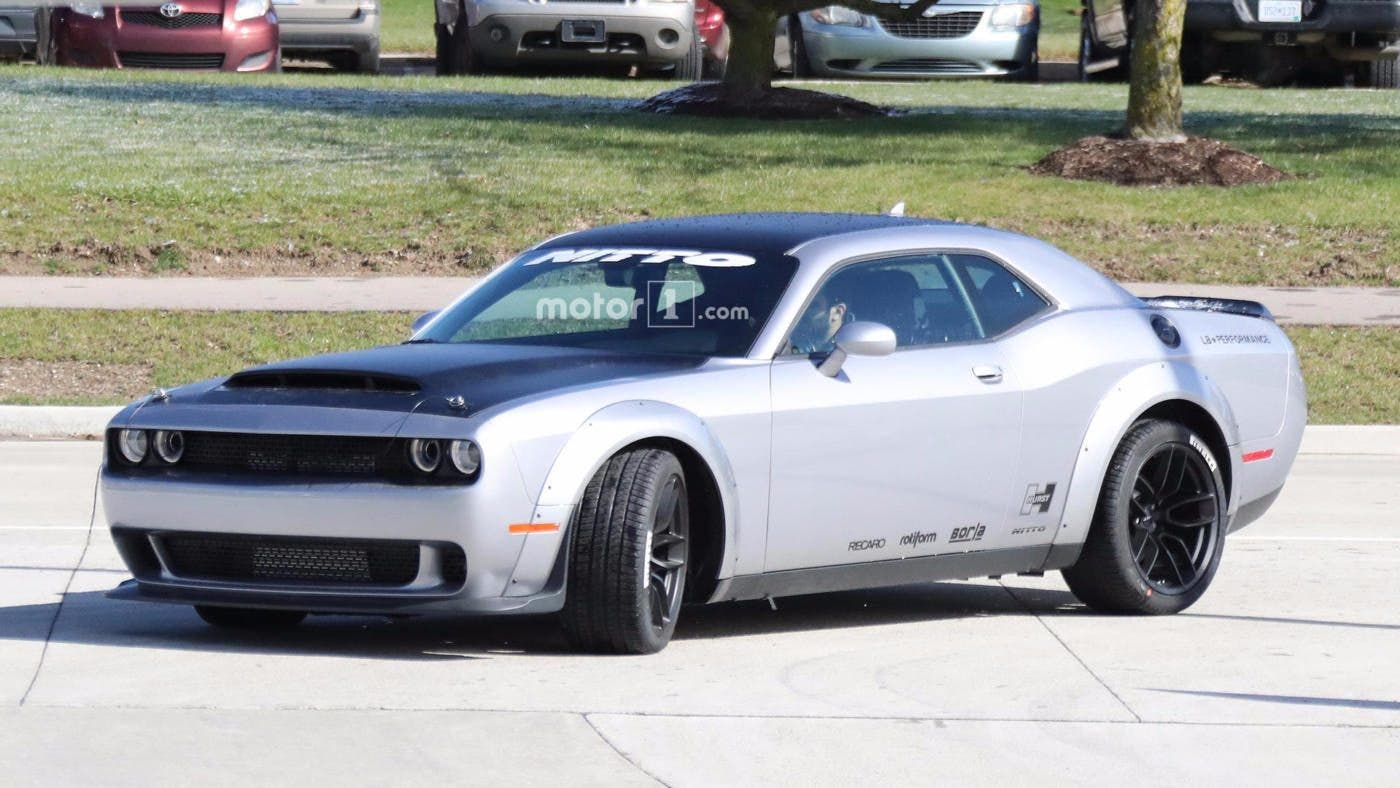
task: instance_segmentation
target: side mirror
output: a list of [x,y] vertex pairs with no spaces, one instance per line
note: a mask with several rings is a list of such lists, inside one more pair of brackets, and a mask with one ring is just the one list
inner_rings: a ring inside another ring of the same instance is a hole
[[422,314],[415,319],[411,326],[411,333],[416,334],[428,323],[438,315],[439,311],[431,311]]
[[837,377],[848,355],[879,356],[889,355],[896,349],[897,340],[892,328],[879,323],[867,321],[855,321],[842,326],[833,338],[835,349],[817,366],[820,372],[829,377]]

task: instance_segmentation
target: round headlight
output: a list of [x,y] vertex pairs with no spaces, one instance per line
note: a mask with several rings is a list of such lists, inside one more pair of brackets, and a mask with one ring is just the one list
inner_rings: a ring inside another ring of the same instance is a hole
[[154,436],[154,445],[156,454],[165,462],[171,464],[177,463],[182,457],[184,448],[183,435],[178,431],[157,431]]
[[409,455],[411,463],[420,471],[428,474],[435,472],[441,463],[442,453],[440,442],[432,439],[413,439],[409,444]]
[[139,464],[145,459],[149,446],[148,436],[144,430],[125,429],[120,431],[118,438],[118,448],[123,458],[133,464]]
[[450,451],[450,457],[452,464],[457,471],[465,475],[473,475],[479,470],[481,459],[479,447],[473,441],[467,440],[460,440],[451,442]]

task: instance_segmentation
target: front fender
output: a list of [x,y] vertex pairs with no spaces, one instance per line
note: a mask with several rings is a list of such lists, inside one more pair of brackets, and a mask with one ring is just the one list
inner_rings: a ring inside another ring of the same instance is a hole
[[[1164,401],[1181,400],[1197,405],[1210,415],[1220,429],[1229,447],[1239,444],[1237,423],[1227,399],[1215,384],[1188,363],[1161,361],[1137,368],[1120,379],[1106,394],[1093,415],[1078,452],[1051,558],[1059,567],[1073,562],[1087,536],[1108,467],[1119,444],[1141,414]],[[1239,478],[1237,452],[1231,451],[1217,461],[1231,463],[1233,478]],[[1238,496],[1231,495],[1228,516],[1234,515]]]
[[540,489],[534,513],[535,523],[556,523],[560,529],[528,534],[507,594],[518,597],[539,592],[549,578],[567,538],[567,527],[589,481],[609,458],[627,446],[647,440],[666,439],[684,443],[700,457],[713,475],[720,495],[724,530],[724,543],[719,577],[729,577],[738,523],[738,493],[733,470],[720,442],[698,416],[674,405],[650,400],[630,400],[609,405],[592,414],[581,424],[558,453]]

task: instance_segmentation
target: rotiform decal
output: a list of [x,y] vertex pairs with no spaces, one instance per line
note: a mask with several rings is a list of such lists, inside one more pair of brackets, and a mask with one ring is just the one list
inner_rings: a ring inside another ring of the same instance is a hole
[[1032,483],[1028,486],[1021,510],[1020,515],[1024,516],[1033,513],[1044,513],[1048,511],[1053,500],[1056,484],[1052,482],[1041,485]]
[[594,248],[574,249],[565,248],[543,250],[538,256],[528,261],[524,265],[534,265],[546,263],[580,263],[589,262],[610,263],[633,262],[645,264],[667,263],[677,260],[689,265],[703,267],[743,267],[756,264],[756,259],[750,256],[731,252],[704,252],[697,250],[677,250],[634,248]]
[[899,545],[909,547],[916,547],[928,543],[933,543],[937,541],[937,532],[928,532],[914,531],[900,538]]
[[951,543],[980,541],[984,535],[986,530],[984,525],[979,523],[975,525],[957,528],[953,529],[948,540]]

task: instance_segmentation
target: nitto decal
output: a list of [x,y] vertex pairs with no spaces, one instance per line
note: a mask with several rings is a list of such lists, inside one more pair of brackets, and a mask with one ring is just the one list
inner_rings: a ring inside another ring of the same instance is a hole
[[1226,344],[1271,344],[1271,338],[1266,334],[1220,334],[1216,335],[1202,335],[1201,340],[1203,345]]
[[1213,472],[1217,473],[1219,472],[1217,463],[1213,455],[1204,444],[1199,441],[1194,435],[1188,437],[1189,444],[1204,458],[1207,464]]
[[954,528],[951,533],[948,540],[950,543],[969,542],[977,541],[981,540],[986,531],[985,526],[979,523],[973,526]]
[[883,538],[877,538],[875,539],[865,539],[852,541],[848,543],[848,551],[863,551],[875,549],[883,549],[887,541]]
[[743,267],[756,264],[756,259],[750,256],[731,252],[704,252],[697,250],[677,250],[634,248],[599,248],[569,249],[546,249],[537,257],[528,261],[524,265],[533,265],[545,263],[578,263],[593,262],[608,263],[635,262],[645,264],[667,263],[678,259],[685,264],[702,267]]
[[900,540],[899,545],[909,547],[916,547],[928,543],[933,543],[937,541],[937,532],[926,532],[916,531],[903,536]]
[[1049,509],[1053,500],[1056,484],[1052,482],[1041,485],[1034,483],[1028,486],[1020,513],[1023,516],[1034,513],[1046,513]]
[[1016,528],[1011,531],[1012,536],[1046,532],[1048,526],[1042,525],[1038,526],[1032,526]]

